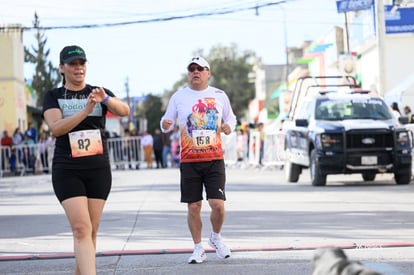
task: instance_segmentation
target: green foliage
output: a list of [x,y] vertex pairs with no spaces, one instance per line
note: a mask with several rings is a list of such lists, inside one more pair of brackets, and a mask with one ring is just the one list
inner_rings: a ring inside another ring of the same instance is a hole
[[231,103],[233,110],[237,117],[239,119],[243,117],[248,107],[249,102],[254,98],[255,89],[253,84],[249,82],[249,74],[252,70],[252,65],[250,61],[256,56],[252,51],[246,51],[240,54],[236,46],[232,45],[229,47],[224,47],[218,46],[211,49],[210,54],[206,57],[210,64],[212,75],[210,82],[211,85],[223,90],[226,91]]
[[35,64],[35,71],[33,75],[32,83],[32,87],[38,97],[37,102],[37,107],[42,106],[43,104],[43,97],[46,92],[51,89],[57,86],[62,80],[59,69],[53,66],[53,64],[48,60],[48,56],[51,50],[46,49],[47,38],[45,38],[45,34],[38,29],[40,26],[40,22],[36,13],[35,14],[35,20],[33,21],[33,25],[37,30],[35,37],[37,41],[37,45],[31,47],[31,50],[25,47],[24,49],[25,55],[24,60],[26,62]]
[[135,111],[136,119],[138,122],[140,118],[146,118],[147,120],[147,129],[150,133],[154,133],[155,128],[160,128],[160,121],[163,114],[161,110],[162,108],[162,102],[160,97],[150,94],[146,96],[146,100],[139,105]]

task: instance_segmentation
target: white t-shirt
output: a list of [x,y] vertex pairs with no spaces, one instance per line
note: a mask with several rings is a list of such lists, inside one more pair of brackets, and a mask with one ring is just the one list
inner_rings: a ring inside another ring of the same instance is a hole
[[[223,159],[223,154],[221,140],[221,127],[222,123],[230,125],[231,129],[234,129],[236,125],[236,117],[233,112],[228,98],[224,91],[210,86],[201,91],[193,90],[187,87],[179,90],[173,94],[170,100],[165,114],[161,119],[161,126],[163,120],[166,119],[174,121],[178,120],[180,131],[181,162],[202,162]],[[171,131],[173,126],[165,132]]]

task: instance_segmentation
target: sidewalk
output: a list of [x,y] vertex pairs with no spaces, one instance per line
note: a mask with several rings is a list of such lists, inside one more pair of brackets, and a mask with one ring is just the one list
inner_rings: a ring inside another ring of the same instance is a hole
[[[208,250],[208,260],[200,265],[188,265],[187,260],[192,251],[192,244],[186,222],[186,205],[179,203],[179,171],[175,169],[143,169],[135,171],[114,171],[112,190],[103,214],[97,245],[98,256],[97,263],[98,274],[310,274],[312,257],[316,248],[329,245],[343,246],[348,256],[363,260],[368,265],[387,274],[409,274],[413,270],[414,244],[401,242],[398,238],[387,243],[367,249],[355,249],[361,247],[350,241],[333,235],[328,238],[313,233],[310,227],[308,236],[301,236],[301,229],[290,228],[289,224],[278,224],[273,212],[281,208],[275,195],[282,187],[275,182],[283,176],[283,171],[271,170],[228,169],[227,205],[228,215],[223,231],[223,238],[233,251],[232,257],[225,260],[218,259],[212,249],[208,247],[207,240],[210,230],[208,219],[209,211],[207,204],[203,204],[203,242]],[[64,213],[53,193],[49,174],[36,176],[0,178],[0,274],[73,274],[72,236]]]

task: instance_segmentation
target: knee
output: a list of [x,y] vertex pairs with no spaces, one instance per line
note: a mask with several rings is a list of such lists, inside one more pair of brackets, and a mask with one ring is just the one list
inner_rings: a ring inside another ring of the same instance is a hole
[[213,211],[217,211],[223,213],[224,213],[224,201],[220,199],[209,199],[209,204],[211,208]]
[[73,235],[75,239],[80,239],[89,238],[91,237],[93,233],[91,224],[80,222],[73,225],[72,228]]
[[195,215],[200,213],[201,211],[202,204],[200,200],[199,202],[189,203],[188,206],[188,211],[190,215]]

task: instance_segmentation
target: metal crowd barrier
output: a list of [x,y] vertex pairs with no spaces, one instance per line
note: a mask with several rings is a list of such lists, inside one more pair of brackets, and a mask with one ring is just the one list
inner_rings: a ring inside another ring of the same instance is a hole
[[[37,143],[39,144],[23,145],[17,145],[12,147],[6,146],[0,146],[0,177],[7,175],[17,176],[18,175],[22,176],[28,174],[48,173],[52,166],[52,162],[54,149],[54,144]],[[107,142],[109,156],[112,169],[139,169],[141,160],[144,160],[140,137],[131,137],[125,138],[121,137],[119,138],[110,138]]]
[[112,170],[113,169],[122,169],[120,170],[129,169],[140,169],[140,164],[144,159],[144,154],[141,145],[141,137],[137,136],[129,137],[112,138],[108,139],[108,151]]
[[0,146],[0,161],[1,165],[0,176],[3,176],[5,174],[17,175],[34,174],[38,172],[48,172],[53,154],[53,144],[46,146],[45,144],[39,143],[40,144],[22,145],[16,145],[11,147],[7,146]]
[[[236,131],[229,135],[222,135],[222,140],[224,155],[224,159],[227,166],[246,167],[256,167],[260,166],[271,167],[278,166],[283,167],[284,159],[284,134],[280,132],[265,135],[264,145],[262,158],[260,163],[260,133],[256,131],[252,131],[249,138],[250,142],[246,149],[246,153],[244,157],[240,159],[237,152],[237,136]],[[21,145],[10,147],[0,147],[0,161],[1,165],[0,170],[0,177],[6,174],[19,175],[42,173],[47,173],[52,166],[52,161],[54,148],[54,144],[43,144],[39,143],[31,145]],[[110,162],[112,170],[139,169],[141,165],[145,161],[144,154],[141,143],[141,137],[137,136],[129,137],[109,138],[107,143]]]
[[245,155],[240,159],[237,154],[237,134],[233,132],[230,136],[223,135],[222,137],[224,152],[224,158],[227,166],[248,167],[258,167],[262,166],[267,167],[283,167],[284,163],[284,136],[282,131],[270,134],[265,134],[263,145],[263,150],[261,150],[261,146],[260,133],[257,131],[251,131],[249,134],[249,143],[246,144]]

